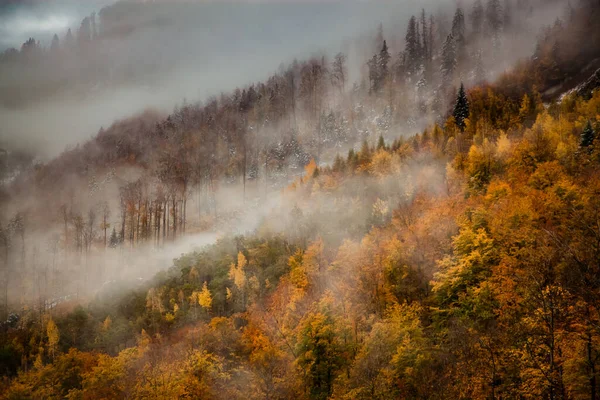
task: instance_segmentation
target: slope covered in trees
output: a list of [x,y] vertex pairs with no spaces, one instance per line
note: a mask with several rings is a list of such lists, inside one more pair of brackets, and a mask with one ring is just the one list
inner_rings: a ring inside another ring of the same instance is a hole
[[[170,269],[132,289],[107,286],[92,296],[62,302],[47,310],[41,263],[32,262],[33,284],[27,289],[38,304],[3,322],[1,364],[3,398],[146,398],[467,399],[594,399],[598,397],[600,234],[600,89],[583,99],[575,92],[559,98],[553,87],[573,87],[578,79],[565,52],[558,69],[547,69],[552,54],[543,51],[551,35],[542,35],[536,54],[491,84],[468,74],[486,71],[478,42],[496,43],[510,20],[496,0],[475,3],[472,13],[456,10],[442,47],[435,47],[432,20],[425,15],[409,20],[405,50],[397,57],[380,30],[373,57],[366,59],[363,81],[348,93],[343,55],[294,64],[264,84],[255,85],[201,106],[184,106],[168,117],[150,114],[114,125],[86,144],[13,181],[13,201],[32,188],[47,196],[46,208],[59,210],[61,219],[36,219],[41,224],[58,224],[55,257],[84,260],[93,252],[123,252],[141,245],[164,246],[178,236],[200,227],[186,223],[187,201],[197,189],[200,215],[212,215],[217,226],[226,218],[215,200],[222,188],[235,187],[239,202],[265,201],[281,188],[281,206],[272,209],[253,232],[240,236],[225,235],[214,244],[178,258]],[[598,53],[583,38],[596,32],[599,9],[596,2],[582,2],[571,10],[557,39],[582,40],[581,52],[570,61],[577,65],[590,64]],[[29,222],[38,204],[13,215],[1,235],[5,265],[28,265],[40,249],[28,248]],[[68,199],[51,193],[56,182],[76,184],[84,177],[94,198],[107,193],[105,211],[119,205],[119,220],[87,211],[74,190]],[[411,136],[393,134],[411,123],[402,100],[430,119],[421,133]]]

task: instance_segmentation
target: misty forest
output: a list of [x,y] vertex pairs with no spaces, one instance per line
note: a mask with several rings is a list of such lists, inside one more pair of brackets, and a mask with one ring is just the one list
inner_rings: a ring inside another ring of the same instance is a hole
[[0,124],[0,399],[544,399],[600,399],[600,0],[282,1],[111,1],[13,0],[0,9]]

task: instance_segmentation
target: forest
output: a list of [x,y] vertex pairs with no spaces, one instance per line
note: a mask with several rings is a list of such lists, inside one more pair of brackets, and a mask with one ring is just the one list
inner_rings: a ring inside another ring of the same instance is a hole
[[[0,399],[534,399],[557,400],[600,399],[600,7],[597,0],[476,0],[422,11],[396,26],[374,26],[354,41],[351,49],[282,64],[268,79],[196,102],[184,101],[168,113],[150,109],[99,129],[95,136],[44,162],[20,151],[0,150]],[[45,48],[34,39],[0,54],[0,71],[18,71],[11,90],[0,92],[0,101],[15,107],[60,91],[85,90],[79,82],[58,76],[78,69],[100,81],[109,79],[109,59],[84,55],[135,28],[138,3],[119,2],[83,20],[79,29]],[[49,71],[25,89],[18,83],[41,67]],[[86,86],[98,83],[78,74]]]

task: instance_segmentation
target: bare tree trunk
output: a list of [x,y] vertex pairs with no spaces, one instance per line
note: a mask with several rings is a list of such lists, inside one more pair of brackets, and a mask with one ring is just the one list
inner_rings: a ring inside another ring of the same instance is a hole
[[186,212],[187,204],[187,196],[184,196],[183,202],[182,225],[182,233],[185,234],[186,230]]
[[247,170],[246,172],[247,164],[247,152],[246,137],[244,134],[243,143],[244,147],[243,160],[243,166],[242,170],[243,176],[243,203],[245,206],[246,200],[246,176]]
[[156,225],[155,236],[155,243],[157,248],[160,245],[159,240],[160,242],[160,237],[161,217],[161,206],[160,202],[157,202],[155,209],[155,221]]
[[168,214],[168,203],[165,199],[165,201],[163,209],[163,244],[164,244],[166,237],[166,236],[168,229],[168,218],[167,220]]
[[177,235],[177,202],[175,196],[173,196],[172,204],[173,216],[173,240],[175,240]]
[[[5,268],[4,291],[4,306],[5,314],[4,319],[5,321],[9,314],[8,307],[8,293],[10,273],[9,262],[9,253],[8,238],[4,238],[4,264]],[[4,233],[7,235],[9,233]]]

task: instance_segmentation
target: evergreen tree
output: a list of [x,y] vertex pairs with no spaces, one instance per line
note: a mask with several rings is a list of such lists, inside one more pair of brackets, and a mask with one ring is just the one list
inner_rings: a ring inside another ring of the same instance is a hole
[[451,33],[447,38],[443,46],[442,51],[442,74],[443,78],[447,81],[452,79],[457,63],[456,54],[455,41]]
[[58,35],[55,34],[53,37],[51,44],[50,49],[52,53],[56,53],[58,51],[59,47],[59,40]]
[[90,19],[90,23],[91,27],[90,32],[91,39],[93,40],[97,39],[98,35],[97,25],[96,20],[96,16],[95,12],[91,15]]
[[378,59],[377,55],[373,55],[373,57],[371,58],[367,64],[368,66],[369,72],[370,92],[376,91],[378,79],[379,73],[378,63]]
[[421,36],[422,38],[422,61],[426,68],[429,61],[430,45],[429,32],[426,15],[424,9],[422,9],[421,18],[421,23],[420,23],[422,32]]
[[511,28],[512,22],[512,15],[511,4],[510,0],[505,0],[504,5],[503,24],[503,28],[505,32]]
[[409,21],[409,22],[405,39],[406,44],[405,51],[406,61],[406,65],[407,73],[412,75],[416,72],[419,61],[418,57],[419,49],[420,45],[418,41],[417,22],[415,17],[413,15]]
[[581,134],[580,145],[581,148],[589,148],[592,146],[595,139],[595,133],[590,122],[589,119],[583,130]]
[[428,41],[428,54],[426,55],[427,59],[425,64],[426,68],[427,78],[430,79],[432,74],[433,56],[436,45],[434,41],[435,35],[434,36],[435,26],[435,21],[433,15],[430,15],[428,29],[428,35],[427,33]]
[[376,90],[379,91],[384,84],[389,74],[389,66],[390,56],[386,41],[383,41],[383,46],[380,52],[378,59],[378,70],[376,86]]
[[461,8],[457,8],[455,14],[453,18],[452,29],[452,34],[457,42],[458,43],[464,43],[465,37],[465,21],[464,14]]
[[502,26],[502,22],[503,18],[501,10],[500,0],[488,0],[486,8],[486,22],[485,31],[489,37],[497,38],[498,35]]
[[71,29],[69,28],[65,36],[65,47],[69,49],[70,49],[73,47],[74,43],[74,38]]
[[474,80],[477,85],[482,83],[486,81],[486,72],[483,63],[483,59],[482,52],[483,51],[479,50],[476,55],[476,63],[474,73]]
[[113,229],[110,236],[109,243],[109,247],[114,248],[115,248],[118,246],[120,241],[115,228],[113,226]]
[[466,94],[465,89],[463,84],[461,83],[460,89],[458,94],[456,103],[454,108],[453,115],[455,119],[456,124],[460,129],[462,133],[466,127],[466,123],[465,120],[469,118],[470,113],[469,108],[469,103]]
[[462,68],[465,63],[466,55],[465,25],[465,18],[463,12],[461,8],[457,8],[453,19],[452,30],[452,35],[454,39],[455,44],[456,60],[457,67],[461,73],[463,68]]
[[381,22],[378,26],[377,33],[375,39],[374,46],[373,50],[376,51],[384,40],[383,29],[383,25]]
[[78,33],[78,38],[77,36],[78,43],[80,46],[84,46],[89,42],[91,41],[92,33],[91,26],[91,22],[89,17],[85,17],[82,21]]
[[481,0],[476,0],[473,6],[472,11],[470,15],[471,21],[471,27],[473,36],[477,37],[481,34],[483,29],[484,15],[484,9]]

